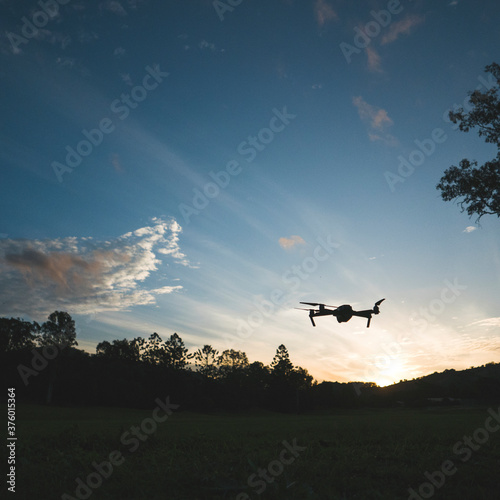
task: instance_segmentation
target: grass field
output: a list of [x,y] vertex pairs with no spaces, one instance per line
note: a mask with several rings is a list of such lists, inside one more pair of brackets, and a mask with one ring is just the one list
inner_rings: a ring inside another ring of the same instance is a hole
[[[170,415],[153,411],[109,408],[64,408],[18,405],[16,411],[16,494],[13,499],[59,499],[64,498],[172,500],[219,499],[410,499],[410,486],[419,494],[412,498],[479,499],[500,499],[500,427],[488,412],[488,408],[357,410],[309,415],[290,415],[271,413],[240,415],[196,414],[173,410]],[[500,412],[496,405],[489,411]]]

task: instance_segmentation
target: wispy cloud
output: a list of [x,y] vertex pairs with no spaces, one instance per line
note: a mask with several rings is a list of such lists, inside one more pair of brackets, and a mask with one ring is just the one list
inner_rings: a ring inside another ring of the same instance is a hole
[[115,0],[107,0],[99,5],[100,9],[108,11],[120,16],[126,16],[127,14],[126,10],[124,8],[120,2]]
[[423,22],[424,18],[420,16],[416,15],[411,15],[397,22],[392,23],[389,28],[389,31],[383,36],[381,40],[381,44],[383,45],[391,43],[395,41],[402,35],[409,35],[415,27]]
[[78,41],[83,44],[91,43],[94,42],[99,39],[99,35],[97,33],[93,32],[94,31],[90,32],[81,31],[78,35]]
[[[198,47],[202,50],[208,50],[212,52],[225,52],[225,49],[219,49],[215,44],[204,39],[200,42],[199,41]],[[189,45],[184,47],[185,50],[189,49]]]
[[125,56],[126,52],[126,51],[123,47],[119,46],[113,51],[113,55],[118,58],[121,58]]
[[90,237],[70,237],[51,240],[30,240],[12,239],[0,240],[0,314],[24,313],[33,316],[39,316],[60,308],[84,315],[92,312],[125,310],[136,305],[154,304],[158,295],[170,293],[183,287],[179,285],[158,287],[144,285],[145,280],[158,270],[164,258],[168,257],[182,265],[189,265],[186,256],[180,251],[179,236],[182,230],[177,221],[154,218],[151,225],[140,228],[109,241],[96,241]]
[[381,59],[379,54],[373,46],[368,46],[365,50],[367,58],[368,69],[373,72],[382,72],[381,63]]
[[360,118],[365,122],[369,124],[371,128],[381,130],[386,127],[393,125],[393,121],[389,117],[387,111],[381,108],[368,104],[361,96],[353,97],[353,104],[357,107]]
[[213,51],[217,50],[216,49],[216,47],[214,43],[209,42],[205,40],[202,40],[199,44],[199,48],[203,49],[207,49]]
[[500,317],[491,317],[493,318],[488,318],[478,321],[474,322],[467,326],[485,327],[488,328],[492,327],[496,328],[500,328]]
[[124,173],[124,169],[123,168],[120,160],[120,156],[116,153],[115,153],[111,155],[111,164],[113,165],[115,172],[120,173],[120,174]]
[[314,11],[317,23],[318,23],[319,27],[323,27],[327,23],[338,19],[338,15],[331,6],[331,5],[326,2],[326,0],[316,0],[314,7]]
[[388,115],[387,111],[381,108],[369,104],[360,96],[353,97],[353,103],[356,107],[361,120],[369,126],[368,135],[371,141],[382,141],[389,145],[393,146],[397,144],[397,139],[386,130],[393,125],[393,121]]
[[462,232],[466,233],[470,233],[476,230],[478,228],[474,226],[469,226],[465,228]]
[[293,235],[289,237],[283,237],[279,239],[279,242],[280,246],[286,250],[289,250],[293,248],[298,245],[304,245],[306,244],[302,237],[301,237],[297,235]]
[[122,81],[126,84],[130,86],[133,86],[133,83],[131,77],[129,73],[123,73],[125,74],[120,74]]
[[67,57],[59,57],[56,59],[56,63],[60,66],[69,68],[73,68],[76,64],[76,60],[75,58]]

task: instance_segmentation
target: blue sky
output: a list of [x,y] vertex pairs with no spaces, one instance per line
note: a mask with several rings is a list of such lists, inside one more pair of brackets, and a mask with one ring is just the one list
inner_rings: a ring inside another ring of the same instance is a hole
[[[446,119],[448,109],[466,102],[468,91],[493,85],[484,67],[499,58],[500,6],[494,1],[368,1],[314,0],[161,2],[126,0],[47,2],[1,1],[0,69],[2,122],[1,131],[0,315],[43,321],[54,310],[67,310],[76,320],[79,346],[92,352],[99,341],[178,332],[192,352],[208,343],[221,352],[228,347],[245,351],[251,361],[270,363],[280,343],[287,346],[294,364],[307,368],[317,380],[374,381],[381,385],[450,368],[461,369],[499,360],[500,351],[498,293],[500,270],[498,218],[485,216],[480,227],[453,203],[444,203],[435,187],[446,168],[465,158],[485,161],[497,153],[473,132],[461,133]],[[332,318],[319,318],[313,329],[305,312],[293,309],[303,300],[366,309],[386,297],[369,330],[361,317],[340,325]]]

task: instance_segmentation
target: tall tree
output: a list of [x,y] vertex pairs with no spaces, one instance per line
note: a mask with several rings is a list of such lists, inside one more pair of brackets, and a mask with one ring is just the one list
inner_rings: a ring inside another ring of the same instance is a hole
[[202,349],[198,349],[194,354],[193,357],[195,359],[195,363],[199,368],[198,370],[200,373],[208,378],[215,378],[217,374],[218,356],[218,351],[214,349],[211,345],[204,345]]
[[59,311],[55,311],[49,315],[48,320],[42,324],[41,329],[42,334],[39,342],[43,345],[51,345],[55,344],[66,347],[70,347],[78,344],[76,340],[76,335],[75,322],[67,312]]
[[158,333],[154,332],[149,338],[147,342],[145,342],[141,345],[142,353],[142,360],[154,365],[159,364],[168,364],[167,359],[166,361],[167,353],[162,342],[162,340]]
[[0,318],[0,352],[6,352],[24,349],[33,349],[39,337],[40,325],[35,322],[31,323],[17,318]]
[[500,98],[499,94],[500,86],[500,64],[493,63],[484,69],[492,75],[497,84],[484,91],[478,90],[469,93],[470,111],[465,111],[463,107],[449,112],[450,120],[464,132],[469,132],[470,129],[477,128],[479,136],[484,138],[485,142],[495,145],[498,149],[496,157],[479,167],[477,160],[462,159],[458,166],[452,166],[447,169],[436,188],[441,191],[441,197],[446,201],[457,200],[462,210],[466,210],[469,216],[477,215],[477,221],[484,215],[488,214],[500,216]]
[[183,341],[177,333],[174,333],[164,344],[168,357],[169,362],[169,366],[175,369],[182,369],[186,367],[188,358],[188,350],[185,346]]
[[294,368],[292,363],[291,363],[289,354],[287,349],[282,343],[278,348],[271,364],[272,374],[280,378],[288,379],[292,373]]
[[241,371],[247,368],[249,364],[247,356],[244,352],[232,349],[228,349],[223,351],[218,360],[222,374],[226,376],[233,374],[238,371]]
[[[49,315],[48,320],[42,324],[41,329],[42,334],[40,338],[40,344],[43,346],[50,346],[57,345],[60,350],[77,345],[76,336],[75,322],[71,317],[69,313],[61,311],[55,311]],[[46,399],[47,404],[51,404],[54,389],[57,378],[58,366],[60,362],[60,353],[56,358],[52,360],[49,366],[49,382]]]

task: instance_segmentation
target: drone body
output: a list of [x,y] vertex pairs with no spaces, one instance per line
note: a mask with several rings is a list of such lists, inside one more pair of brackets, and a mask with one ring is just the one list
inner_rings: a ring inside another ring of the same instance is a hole
[[[381,299],[375,303],[373,309],[358,311],[354,311],[350,305],[330,306],[324,304],[318,303],[300,302],[300,303],[318,307],[318,309],[303,309],[309,311],[309,315],[312,325],[315,326],[314,317],[331,315],[336,317],[338,322],[340,323],[349,321],[353,316],[357,316],[367,318],[367,327],[369,327],[372,315],[380,313],[379,306],[385,299]],[[332,308],[334,309],[327,309]]]

